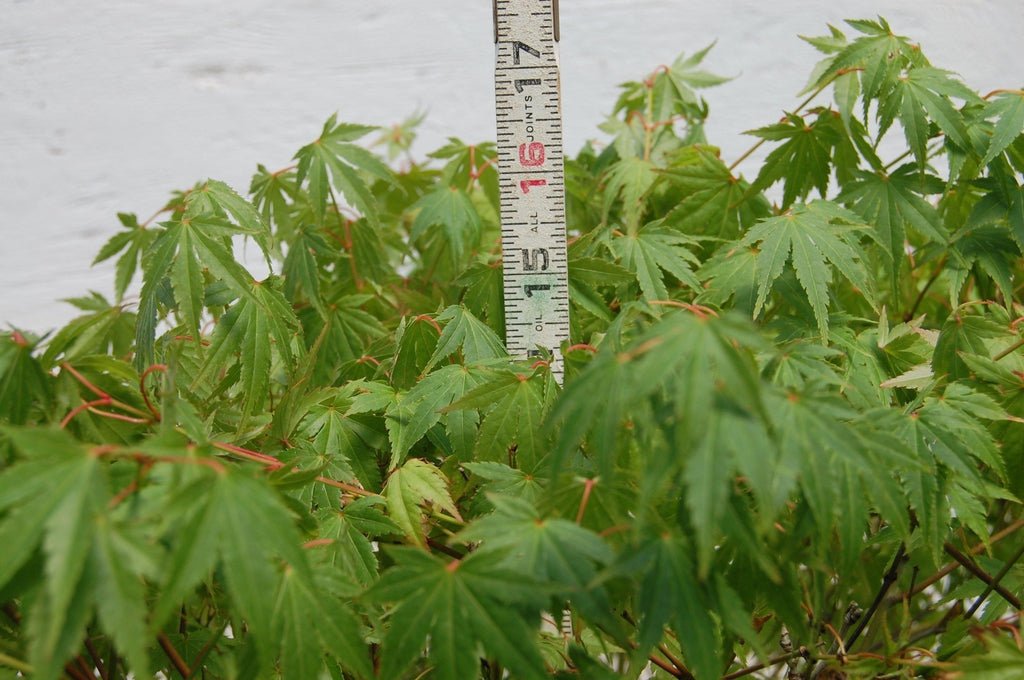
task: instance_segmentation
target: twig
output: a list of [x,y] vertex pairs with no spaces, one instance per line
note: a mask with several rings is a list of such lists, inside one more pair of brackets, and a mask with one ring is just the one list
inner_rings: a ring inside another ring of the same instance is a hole
[[74,378],[88,390],[94,394],[101,400],[103,400],[102,404],[109,405],[123,410],[143,418],[148,418],[149,414],[146,412],[113,398],[111,395],[91,382],[68,362],[61,362],[61,368],[68,371]]
[[31,675],[34,671],[33,667],[25,662],[16,658],[0,652],[0,664],[14,669],[19,672]]
[[226,622],[221,628],[219,633],[213,636],[200,650],[193,661],[192,665],[192,669],[190,673],[185,679],[188,680],[193,677],[196,672],[202,668],[206,657],[213,648],[218,640],[222,638],[230,622]]
[[1004,358],[1016,350],[1024,346],[1024,338],[1022,338],[1010,346],[993,357],[993,361],[998,361]]
[[684,663],[670,652],[664,644],[659,644],[658,649],[661,653],[682,675],[681,677],[694,679],[692,672],[688,670]]
[[99,672],[102,680],[108,680],[108,673],[100,655],[91,640],[87,637],[85,640],[85,646],[92,660],[94,665]]
[[902,541],[890,565],[883,578],[882,583],[873,601],[867,611],[858,621],[843,645],[847,651],[851,650],[853,645],[857,640],[879,608],[892,585],[897,579],[906,554],[906,548]]
[[109,397],[106,397],[90,401],[84,402],[70,411],[61,421],[59,427],[62,429],[66,428],[71,421],[81,413],[100,405],[109,405],[110,401]]
[[989,574],[980,567],[969,557],[964,555],[951,544],[947,542],[944,545],[944,551],[963,566],[976,577],[992,588],[1016,609],[1022,609],[1021,600],[1011,593]]
[[[889,602],[889,607],[918,594],[943,578],[958,567],[959,563],[954,561],[939,569],[936,573],[929,577],[913,588],[901,594]],[[999,542],[1024,527],[1024,517],[1014,522],[991,536],[988,541],[979,543],[969,549],[968,554],[973,555],[979,554],[992,545]]]
[[594,487],[598,481],[592,478],[587,478],[584,483],[584,487],[577,514],[575,520],[576,525],[581,523],[584,516],[593,487]]
[[802,646],[798,649],[773,658],[765,662],[760,662],[729,674],[722,676],[721,680],[732,680],[749,675],[761,670],[787,662],[798,657],[809,658],[809,652],[806,647]]
[[[1024,544],[1022,544],[1015,554],[1006,562],[994,578],[994,583],[990,583],[965,614],[963,618],[970,619],[992,591],[1006,575],[1014,565],[1024,554]],[[1019,609],[1021,609],[1019,600],[1015,606]]]
[[81,672],[85,678],[94,678],[94,672],[92,668],[88,665],[83,657],[79,654],[74,660],[78,665]]
[[186,679],[190,677],[192,673],[189,667],[164,632],[160,632],[158,636],[158,642],[172,664],[181,676]]
[[[285,463],[271,456],[234,445],[221,442],[211,442],[212,447],[261,464],[273,470],[283,467]],[[327,485],[334,487],[355,495],[368,496],[380,496],[377,493],[349,484],[321,476],[317,476],[316,480]]]
[[161,415],[151,402],[148,395],[145,384],[145,380],[151,373],[156,372],[167,373],[168,367],[163,364],[153,364],[145,369],[140,376],[139,381],[139,387],[144,401],[156,422],[161,422]]
[[904,316],[904,321],[910,321],[914,316],[919,306],[924,299],[929,289],[937,280],[943,271],[946,261],[946,257],[943,257],[938,264],[936,264],[935,270],[932,275],[918,294],[913,303],[911,308]]
[[[850,72],[862,70],[859,68],[851,68],[849,69],[838,69],[830,78],[817,88],[804,100],[797,106],[793,113],[798,114],[831,84],[837,78]],[[745,160],[762,145],[767,141],[766,138],[761,138],[728,167],[730,173],[741,163]]]
[[673,677],[678,678],[682,678],[685,680],[693,680],[693,676],[689,674],[685,674],[679,669],[661,659],[653,654],[652,654],[648,658],[653,663]]

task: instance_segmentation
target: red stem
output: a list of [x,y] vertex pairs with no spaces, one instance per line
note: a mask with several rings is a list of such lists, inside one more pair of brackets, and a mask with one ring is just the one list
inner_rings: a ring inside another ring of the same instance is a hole
[[140,376],[139,381],[140,391],[147,407],[157,422],[161,422],[161,414],[150,401],[145,385],[146,378],[152,373],[157,372],[166,373],[168,369],[167,365],[159,364],[153,364],[145,369]]
[[87,402],[84,402],[70,411],[62,420],[60,424],[60,428],[63,429],[78,415],[83,412],[89,410],[95,406],[109,405],[111,401],[110,397],[107,396],[100,399]]

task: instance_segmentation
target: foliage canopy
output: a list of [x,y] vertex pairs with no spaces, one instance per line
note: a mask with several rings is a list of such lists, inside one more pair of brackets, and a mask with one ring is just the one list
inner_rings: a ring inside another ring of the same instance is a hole
[[[701,68],[706,49],[625,85],[604,128],[607,145],[589,144],[566,163],[572,327],[563,389],[546,365],[510,359],[504,345],[495,146],[453,140],[421,162],[410,155],[416,116],[363,143],[377,128],[330,120],[287,168],[258,167],[247,197],[212,178],[179,192],[148,221],[129,213],[96,260],[117,259],[113,298],[91,292],[70,301],[82,314],[50,336],[12,329],[0,336],[0,678],[171,677],[236,678],[524,678],[915,677],[1020,678],[1024,672],[1020,614],[1024,473],[1024,266],[1024,91],[1006,88],[980,96],[878,18],[806,40],[822,52],[801,105],[751,134],[771,149],[754,178],[742,178],[704,138],[707,104],[695,91],[724,81]],[[273,273],[258,281],[234,255],[243,238],[255,244]],[[880,140],[902,137],[903,152],[884,157]]]

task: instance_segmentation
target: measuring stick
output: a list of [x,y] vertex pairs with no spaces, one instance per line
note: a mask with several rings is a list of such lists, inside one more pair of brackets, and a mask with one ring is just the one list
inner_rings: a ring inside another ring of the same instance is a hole
[[557,0],[493,0],[496,50],[495,85],[503,263],[503,291],[505,310],[507,347],[512,355],[527,358],[542,355],[546,349],[552,356],[551,371],[560,382],[564,369],[559,347],[569,336],[569,315],[562,129],[557,41],[559,37]]

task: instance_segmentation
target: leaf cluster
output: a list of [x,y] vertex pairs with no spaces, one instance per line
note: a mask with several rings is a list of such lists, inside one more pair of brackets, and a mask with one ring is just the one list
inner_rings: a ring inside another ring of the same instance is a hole
[[[566,160],[571,328],[561,386],[544,361],[524,362],[505,351],[496,145],[452,139],[422,160],[410,153],[419,114],[387,130],[330,119],[286,168],[259,166],[245,195],[212,178],[177,193],[148,221],[127,213],[96,261],[116,260],[113,298],[90,292],[69,301],[80,314],[54,334],[0,333],[0,678],[383,678],[729,678],[1020,677],[1024,466],[1024,91],[1009,89],[979,95],[879,18],[806,39],[824,54],[810,76],[806,101],[750,134],[770,150],[752,178],[743,177],[704,136],[708,104],[697,92],[726,80],[703,69],[710,47],[625,84],[603,129],[610,136]],[[237,255],[250,241],[270,273],[257,279]],[[880,141],[899,137],[904,152],[882,159]]]

